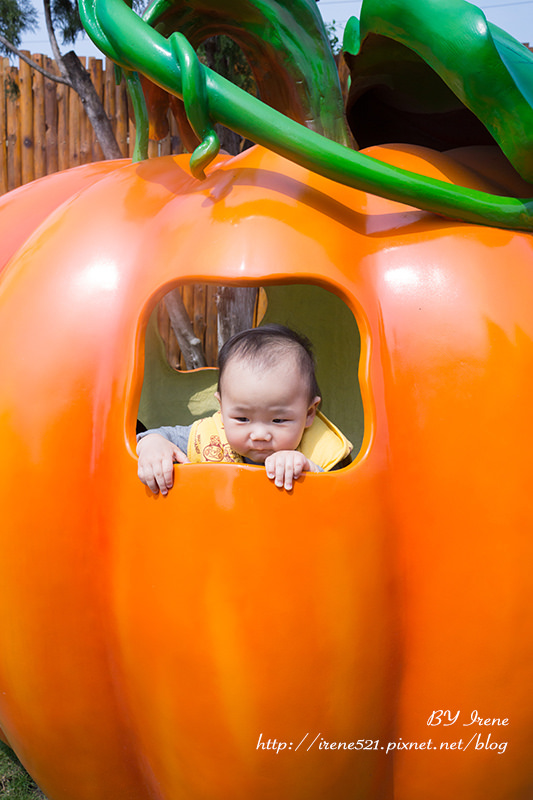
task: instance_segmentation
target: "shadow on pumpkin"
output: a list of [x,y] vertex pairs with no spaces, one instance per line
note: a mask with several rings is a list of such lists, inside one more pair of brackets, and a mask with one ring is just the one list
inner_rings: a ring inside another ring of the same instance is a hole
[[[209,177],[203,182],[192,187],[192,191],[204,192],[209,188],[209,195],[204,198],[202,205],[206,207],[212,206],[214,219],[219,216],[227,221],[229,202],[232,193],[239,187],[250,187],[263,190],[254,200],[246,199],[248,216],[266,217],[285,221],[294,204],[294,199],[298,198],[298,204],[338,223],[345,229],[366,237],[378,239],[385,238],[400,228],[405,235],[413,234],[418,237],[426,229],[429,233],[435,229],[435,216],[408,205],[378,198],[379,211],[369,212],[368,198],[365,203],[365,213],[355,209],[320,190],[293,177],[262,168],[252,168],[241,167],[236,175],[229,173],[226,183],[221,178],[221,173],[217,172],[211,187]],[[305,225],[310,215],[298,213],[291,214],[291,227],[296,230]],[[432,163],[424,170],[424,161],[420,157],[420,174],[433,174],[439,178],[445,174],[433,168]],[[455,228],[457,221],[441,218],[440,228]],[[449,163],[441,155],[428,150],[428,157],[440,157],[444,164]],[[395,147],[400,155],[403,151],[399,145],[388,148],[395,155]],[[380,158],[381,153],[375,152],[376,159],[388,163],[386,158]],[[240,208],[235,204],[235,219],[239,218]],[[327,242],[322,242],[323,247],[327,247]],[[455,172],[459,171],[454,163]]]
[[[308,337],[312,342],[317,365],[317,377],[323,398],[321,409],[345,434],[353,444],[352,460],[360,450],[364,430],[363,409],[358,374],[361,344],[359,330],[352,312],[339,297],[320,287],[307,284],[272,286],[265,287],[268,303],[261,323],[275,322],[289,326]],[[174,369],[169,363],[164,341],[159,330],[157,308],[151,314],[146,333],[144,381],[137,417],[147,429],[165,425],[189,425],[196,419],[214,412],[218,407],[214,395],[218,378],[218,369],[210,367],[187,371]]]

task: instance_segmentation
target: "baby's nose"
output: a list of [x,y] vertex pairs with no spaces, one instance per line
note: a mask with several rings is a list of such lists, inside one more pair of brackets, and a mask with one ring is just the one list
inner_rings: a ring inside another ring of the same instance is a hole
[[271,436],[266,426],[256,425],[252,430],[250,436],[253,441],[266,441],[270,440]]

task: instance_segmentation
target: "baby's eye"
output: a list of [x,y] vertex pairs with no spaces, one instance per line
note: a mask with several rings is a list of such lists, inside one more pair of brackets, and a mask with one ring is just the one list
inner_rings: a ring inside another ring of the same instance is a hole
[[274,420],[273,418],[273,423],[277,424],[281,424],[287,422],[287,420],[282,418],[275,418]]
[[235,417],[236,421],[239,422],[245,423],[249,421],[248,418],[244,417]]

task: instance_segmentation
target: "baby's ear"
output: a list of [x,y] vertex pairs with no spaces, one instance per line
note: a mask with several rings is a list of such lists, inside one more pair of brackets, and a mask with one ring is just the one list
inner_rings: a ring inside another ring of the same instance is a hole
[[221,399],[219,391],[216,391],[214,394],[214,395],[220,406],[221,402]]
[[317,396],[312,400],[309,406],[307,413],[306,423],[305,428],[310,427],[314,420],[317,411],[321,401],[321,397]]

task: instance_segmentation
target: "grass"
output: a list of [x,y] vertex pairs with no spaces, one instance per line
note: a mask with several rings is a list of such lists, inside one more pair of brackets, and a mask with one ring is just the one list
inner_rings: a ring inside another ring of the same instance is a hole
[[12,751],[0,741],[0,798],[8,800],[46,800],[45,796],[22,766]]

